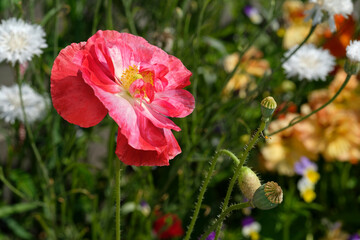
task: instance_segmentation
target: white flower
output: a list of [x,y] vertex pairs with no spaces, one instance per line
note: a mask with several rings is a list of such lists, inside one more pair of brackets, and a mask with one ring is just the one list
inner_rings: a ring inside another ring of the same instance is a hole
[[248,225],[244,226],[243,226],[242,230],[242,234],[246,237],[249,237],[255,233],[259,233],[261,229],[261,225],[257,222],[256,221]]
[[[0,119],[2,119],[8,123],[14,123],[16,119],[24,123],[24,117],[22,113],[19,91],[18,85],[14,85],[9,87],[4,86],[0,87]],[[47,103],[47,99],[41,95],[37,93],[27,84],[22,84],[22,91],[24,106],[25,111],[28,123],[31,123],[41,118],[44,114],[46,107]]]
[[[310,81],[319,79],[324,80],[330,71],[332,71],[335,65],[335,58],[330,54],[328,50],[320,49],[311,44],[308,44],[303,46],[282,65],[288,77],[298,76],[300,80],[305,79]],[[295,46],[287,51],[284,56],[287,57],[291,55],[291,53],[299,46]]]
[[20,19],[11,18],[7,20],[2,20],[0,26],[0,62],[5,60],[13,65],[17,62],[21,64],[31,60],[34,55],[39,55],[42,53],[42,49],[47,47],[44,37],[45,37],[45,33],[41,26],[27,23]]
[[360,41],[356,40],[357,41],[350,41],[350,44],[347,46],[346,51],[346,55],[349,59],[350,60],[356,62],[360,62]]
[[297,186],[297,187],[301,194],[302,193],[303,193],[308,190],[314,190],[315,186],[315,184],[311,182],[308,178],[304,177],[303,177],[298,181]]
[[309,1],[315,3],[315,4],[314,8],[309,11],[309,16],[311,16],[313,20],[313,24],[316,24],[321,23],[323,15],[322,11],[326,12],[328,16],[329,25],[332,32],[336,31],[336,27],[334,19],[334,15],[339,14],[343,15],[345,18],[348,15],[352,14],[353,10],[353,4],[351,0],[311,0]]

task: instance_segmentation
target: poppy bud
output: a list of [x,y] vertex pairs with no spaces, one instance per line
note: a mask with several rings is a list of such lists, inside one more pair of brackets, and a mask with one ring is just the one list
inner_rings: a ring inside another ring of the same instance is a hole
[[252,199],[255,192],[261,185],[260,181],[258,177],[250,168],[246,167],[242,167],[242,168],[240,171],[239,177],[238,180],[240,189],[244,196],[248,199]]
[[265,98],[261,101],[261,110],[264,121],[269,121],[270,118],[274,112],[277,106],[277,104],[273,97],[269,96]]
[[281,187],[275,182],[271,181],[264,184],[256,190],[256,191],[252,200],[252,202],[253,206],[263,210],[268,210],[274,208],[283,201],[283,193]]

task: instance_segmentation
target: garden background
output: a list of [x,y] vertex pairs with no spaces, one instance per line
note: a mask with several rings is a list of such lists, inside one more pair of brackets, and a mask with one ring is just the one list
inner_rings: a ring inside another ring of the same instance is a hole
[[[191,219],[201,184],[214,154],[221,149],[227,149],[239,156],[261,121],[260,101],[265,97],[272,95],[279,105],[267,129],[247,159],[247,165],[260,175],[262,182],[275,181],[283,188],[284,202],[273,210],[246,209],[233,213],[224,223],[220,238],[228,240],[248,239],[243,233],[242,220],[248,215],[261,225],[260,239],[307,239],[349,239],[360,231],[360,167],[358,163],[360,156],[360,94],[359,79],[354,75],[335,102],[309,119],[275,135],[270,133],[287,125],[294,117],[314,110],[335,94],[346,77],[343,71],[346,47],[352,39],[358,39],[359,27],[360,0],[354,1],[354,13],[349,17],[336,16],[337,31],[332,33],[326,23],[318,25],[308,42],[328,50],[336,59],[336,68],[322,81],[308,81],[286,76],[280,62],[287,50],[303,41],[311,29],[311,22],[305,21],[306,13],[311,7],[307,2],[274,0],[243,1],[229,0],[171,0],[167,1],[121,0],[1,0],[0,5],[0,19],[20,18],[44,28],[48,47],[25,66],[24,81],[48,100],[42,117],[31,125],[35,143],[43,160],[43,167],[38,163],[23,123],[17,119],[13,124],[0,119],[0,239],[114,239],[114,163],[119,160],[115,154],[115,138],[117,126],[109,116],[96,126],[89,128],[81,128],[62,119],[51,104],[50,91],[50,75],[53,63],[60,51],[68,45],[85,41],[99,30],[112,29],[137,35],[177,57],[192,72],[191,85],[185,88],[195,96],[196,106],[191,115],[174,121],[182,130],[174,134],[183,151],[165,167],[138,167],[122,164],[121,191],[121,210],[122,238],[127,239],[164,239],[160,234],[180,220],[180,236],[175,235],[167,239],[181,239]],[[221,156],[208,188],[191,239],[198,239],[221,212],[221,205],[235,166],[229,157]],[[315,197],[306,200],[299,192],[298,183],[301,177],[294,172],[294,164],[304,156],[315,162],[320,177],[314,189]],[[2,61],[0,68],[0,86],[10,86],[15,83],[15,71],[11,64]],[[230,203],[244,202],[240,190],[236,186]],[[44,170],[49,178],[42,176]]]

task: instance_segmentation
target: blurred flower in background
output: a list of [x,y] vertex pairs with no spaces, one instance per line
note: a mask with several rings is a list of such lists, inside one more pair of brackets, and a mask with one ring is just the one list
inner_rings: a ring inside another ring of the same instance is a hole
[[[306,37],[310,31],[311,27],[311,22],[305,20],[306,15],[306,11],[312,7],[312,3],[304,3],[301,1],[294,1],[285,1],[283,5],[284,27],[283,29],[284,33],[279,35],[283,35],[283,46],[285,49],[289,49],[301,43]],[[311,43],[316,45],[320,43],[323,38],[323,36],[325,29],[325,25],[319,25],[315,30],[306,43]]]
[[239,62],[240,60],[240,65],[237,70],[233,76],[229,81],[225,87],[222,93],[225,98],[230,97],[232,92],[238,92],[238,96],[241,98],[245,98],[248,92],[255,89],[256,87],[255,77],[262,77],[269,68],[269,64],[267,60],[263,59],[263,54],[260,50],[255,47],[251,47],[250,49],[245,52],[243,56],[242,55],[240,59],[239,53],[234,53],[226,57],[224,61],[224,68],[227,73],[231,73]]
[[331,222],[327,219],[322,219],[321,221],[323,225],[325,225],[327,229],[326,236],[320,239],[323,240],[349,240],[349,234],[343,231],[342,228],[342,223],[339,221],[337,221],[333,223]]
[[[263,164],[266,170],[273,171],[277,171],[279,174],[291,176],[295,174],[294,165],[302,156],[306,156],[311,159],[315,159],[317,155],[306,148],[303,142],[307,141],[314,130],[312,124],[307,120],[305,120],[288,129],[274,135],[267,139],[267,143],[261,150],[263,158]],[[268,133],[274,132],[288,125],[292,119],[300,115],[293,113],[288,113],[271,122],[268,127]]]
[[254,218],[250,216],[246,217],[242,220],[242,233],[244,237],[249,238],[252,240],[256,240],[260,239],[260,237],[259,233],[261,229],[261,225],[257,222],[256,222]]
[[5,60],[10,63],[14,66],[16,62],[23,64],[27,61],[30,61],[34,55],[39,55],[42,53],[42,49],[47,47],[45,40],[45,33],[42,27],[38,25],[26,23],[21,19],[11,18],[7,20],[2,20],[0,26],[0,62]]
[[327,18],[328,19],[324,19],[329,23],[330,28],[332,32],[336,31],[336,27],[335,22],[334,15],[342,15],[346,17],[352,13],[354,8],[353,4],[351,0],[340,0],[342,1],[336,0],[310,0],[308,1],[315,4],[313,8],[312,9],[308,11],[308,17],[312,19],[312,21],[313,25],[321,23],[323,21],[324,11]]
[[312,202],[316,197],[315,189],[315,185],[318,181],[320,177],[319,173],[317,171],[317,165],[313,162],[312,162],[307,158],[305,157],[301,157],[299,161],[295,163],[294,168],[294,169],[297,174],[302,176],[302,177],[298,182],[297,186],[301,196],[307,203]]
[[293,52],[297,49],[297,45],[287,51],[284,55],[285,58],[292,56],[286,61],[282,65],[288,78],[297,77],[301,80],[305,79],[309,81],[316,80],[320,79],[324,81],[329,73],[334,69],[335,63],[335,58],[331,55],[329,51],[320,48],[316,48],[313,44],[306,44],[297,51],[292,55]]
[[[0,118],[4,120],[5,122],[13,124],[17,120],[24,122],[24,117],[22,112],[21,105],[19,90],[19,86],[15,84],[9,87],[5,86],[0,86]],[[28,123],[32,123],[40,119],[44,116],[46,108],[47,103],[47,99],[43,96],[39,94],[27,84],[22,84],[22,95],[24,107]]]
[[160,213],[158,213],[159,216],[153,225],[153,230],[156,236],[160,239],[169,239],[183,236],[184,232],[184,231],[182,227],[182,223],[180,219],[177,215],[170,213],[163,215]]
[[263,17],[261,15],[259,11],[256,7],[250,5],[246,5],[244,9],[244,13],[249,17],[250,21],[254,24],[259,24],[263,21]]

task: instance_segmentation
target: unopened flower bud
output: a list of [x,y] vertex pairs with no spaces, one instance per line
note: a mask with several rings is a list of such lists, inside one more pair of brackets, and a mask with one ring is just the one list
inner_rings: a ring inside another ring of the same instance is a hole
[[242,167],[241,171],[240,169],[240,174],[238,179],[239,185],[239,187],[244,196],[248,199],[252,199],[255,192],[261,185],[260,181],[258,177],[250,168],[246,167]]
[[347,46],[346,51],[347,60],[345,63],[345,64],[344,68],[347,74],[354,75],[358,73],[360,69],[360,41],[356,40],[354,41],[350,41],[350,44]]
[[268,210],[274,208],[283,201],[283,193],[281,187],[275,182],[271,181],[264,184],[256,190],[256,191],[252,200],[252,202],[253,206],[263,210]]
[[269,96],[265,98],[261,101],[261,110],[264,121],[268,121],[274,112],[277,106],[277,104],[273,97]]
[[360,70],[360,62],[356,62],[348,60],[346,60],[344,65],[344,69],[346,73],[352,75],[356,75]]

